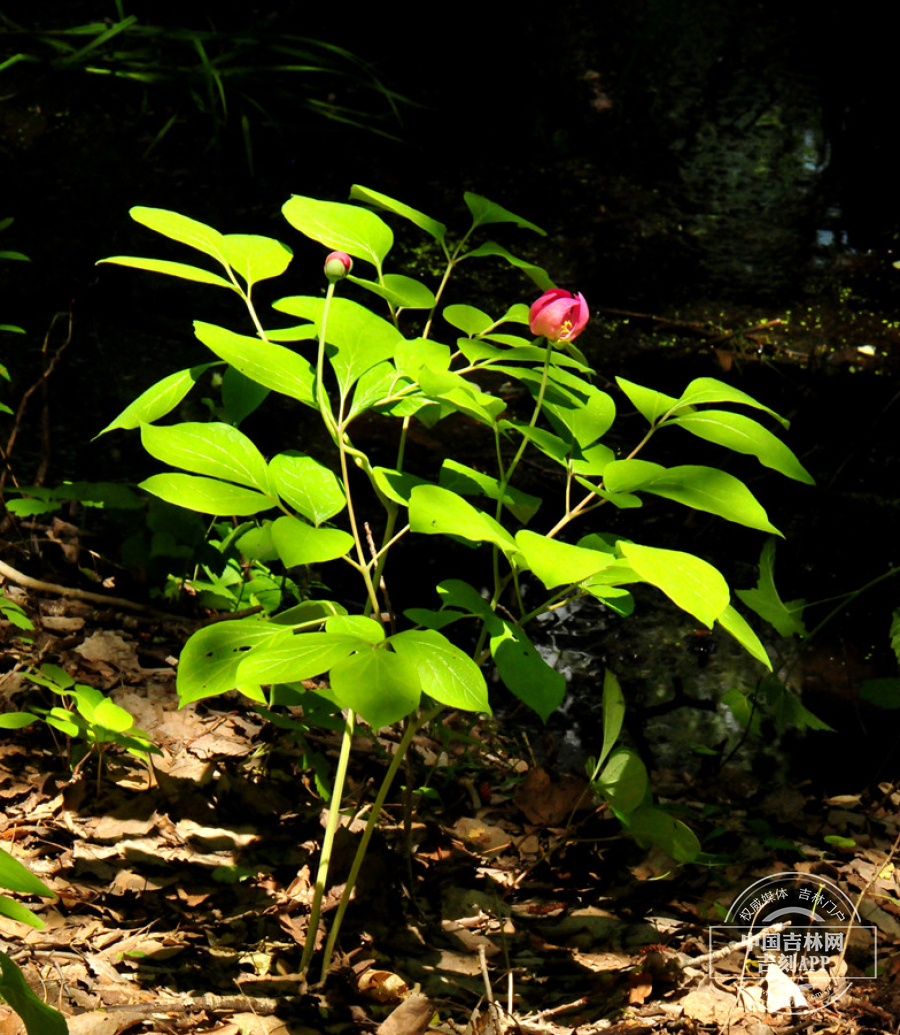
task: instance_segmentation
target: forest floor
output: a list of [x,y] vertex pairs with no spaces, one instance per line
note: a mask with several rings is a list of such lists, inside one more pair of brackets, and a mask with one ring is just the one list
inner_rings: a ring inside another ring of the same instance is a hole
[[[0,944],[40,996],[66,1014],[71,1035],[194,1032],[213,1035],[277,1035],[376,1030],[382,1035],[592,1032],[896,1032],[900,1013],[900,869],[893,860],[900,834],[900,784],[884,782],[864,793],[827,798],[801,783],[766,783],[726,769],[698,777],[671,767],[651,773],[656,802],[675,808],[715,855],[715,864],[683,866],[622,836],[619,822],[591,798],[584,780],[539,763],[521,724],[447,714],[415,739],[408,769],[392,791],[360,878],[331,970],[319,984],[320,956],[305,979],[299,972],[326,809],[307,761],[327,773],[337,757],[338,735],[323,732],[299,742],[261,717],[238,695],[177,708],[176,656],[196,624],[8,585],[7,596],[20,602],[36,628],[29,639],[4,622],[3,711],[59,703],[27,677],[48,663],[112,696],[160,750],[151,763],[113,751],[78,762],[78,746],[42,722],[4,732],[0,744],[0,841],[59,896],[29,903],[45,922],[41,931],[0,916]],[[720,926],[736,897],[760,879],[786,873],[833,882],[859,911],[843,950],[802,989],[782,972],[761,975],[758,953],[739,946],[712,961],[708,953],[732,942]],[[323,921],[331,923],[366,811],[399,738],[387,730],[358,736]],[[19,1018],[0,1009],[0,1034],[19,1035]],[[802,1003],[821,993],[832,1002],[811,1014]],[[404,800],[403,783],[417,792]]]

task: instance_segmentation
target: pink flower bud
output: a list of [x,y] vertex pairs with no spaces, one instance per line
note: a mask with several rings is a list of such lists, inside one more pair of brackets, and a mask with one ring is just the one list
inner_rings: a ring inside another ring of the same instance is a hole
[[584,297],[580,293],[575,295],[562,289],[553,289],[544,293],[529,309],[529,325],[532,333],[546,338],[551,341],[573,341],[585,327],[589,319],[589,309]]
[[327,278],[332,282],[342,279],[348,275],[352,269],[353,262],[350,256],[345,253],[337,251],[333,251],[326,257],[324,271]]

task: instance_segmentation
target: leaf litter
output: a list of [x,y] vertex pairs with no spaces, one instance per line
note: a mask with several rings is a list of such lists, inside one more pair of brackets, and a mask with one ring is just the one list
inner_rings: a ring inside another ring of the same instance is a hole
[[[879,935],[880,973],[813,1018],[814,1031],[895,1032],[900,1006],[900,870],[890,853],[900,830],[900,785],[884,782],[873,793],[821,800],[789,786],[764,790],[740,779],[706,781],[671,770],[653,773],[657,799],[680,804],[698,833],[716,834],[716,865],[683,867],[622,837],[618,822],[592,800],[582,779],[539,764],[506,726],[451,714],[413,742],[411,813],[405,814],[402,789],[395,789],[358,882],[336,963],[324,986],[307,987],[297,969],[305,940],[315,866],[327,811],[303,756],[311,750],[333,763],[339,741],[325,731],[302,748],[256,714],[238,694],[177,709],[174,666],[189,624],[100,610],[77,600],[47,600],[9,588],[36,623],[31,641],[4,622],[3,711],[17,710],[41,691],[27,680],[27,671],[48,662],[111,696],[160,749],[151,764],[121,752],[91,760],[73,772],[66,738],[43,724],[3,732],[0,742],[0,842],[59,895],[55,902],[31,903],[46,924],[40,932],[0,916],[0,944],[39,995],[66,1015],[71,1035],[173,1032],[285,1035],[353,1031],[390,1035],[597,1032],[624,1033],[801,1030],[807,1027],[789,978],[724,985],[697,964],[709,951],[708,931],[740,890],[768,872],[822,872],[844,888]],[[346,814],[337,843],[324,913],[326,925],[344,889],[364,811],[398,738],[390,730],[358,738]],[[861,942],[847,951],[847,966],[857,973],[870,962],[871,946]],[[0,1035],[20,1035],[21,1022],[0,1005]],[[823,852],[828,836],[845,839]]]

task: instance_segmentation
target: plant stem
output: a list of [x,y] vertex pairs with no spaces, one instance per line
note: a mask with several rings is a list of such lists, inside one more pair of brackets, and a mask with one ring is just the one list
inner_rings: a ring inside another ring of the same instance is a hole
[[443,705],[437,705],[420,716],[419,722],[409,722],[398,745],[371,809],[334,919],[331,926],[325,948],[320,979],[324,980],[330,966],[335,944],[370,841],[382,808],[395,776],[406,755],[415,734],[443,709]]
[[314,950],[320,915],[322,900],[325,890],[334,838],[340,819],[340,808],[345,784],[355,719],[354,711],[349,710],[346,717],[339,759],[330,801],[328,818],[322,846],[306,940],[300,966],[300,973],[305,975],[309,967]]

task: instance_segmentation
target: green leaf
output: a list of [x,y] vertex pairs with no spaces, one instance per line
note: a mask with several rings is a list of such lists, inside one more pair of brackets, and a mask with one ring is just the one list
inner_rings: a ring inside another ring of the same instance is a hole
[[56,898],[55,894],[38,878],[20,862],[4,850],[0,848],[0,887],[16,893],[52,898]]
[[609,554],[564,543],[527,530],[520,530],[515,537],[515,541],[527,565],[547,589],[580,582],[604,568],[614,564],[615,558]]
[[[640,460],[627,460],[610,463],[604,470],[604,485],[613,492],[640,490],[672,500],[694,509],[713,514],[742,525],[778,535],[782,535],[768,520],[766,512],[743,482],[731,475],[715,468],[688,465],[666,469]],[[624,467],[626,473],[622,478],[618,476]],[[635,473],[640,471],[644,472],[643,477]]]
[[722,576],[712,565],[690,554],[622,541],[620,545],[622,552],[641,579],[657,587],[679,607],[694,616],[710,629],[728,606],[730,596],[727,584]]
[[481,310],[469,305],[461,304],[455,304],[444,307],[442,314],[445,321],[463,332],[470,337],[475,337],[484,332],[494,324],[492,318]]
[[556,286],[545,269],[527,260],[519,258],[495,242],[489,241],[461,257],[466,259],[485,256],[498,256],[514,267],[522,270],[536,285],[542,291],[548,291]]
[[268,388],[253,381],[232,366],[227,366],[222,377],[222,417],[228,423],[236,427],[248,416],[256,411],[269,394]]
[[252,648],[285,634],[283,626],[252,620],[236,620],[215,623],[202,628],[190,638],[182,651],[177,672],[176,686],[180,707],[196,701],[228,692],[238,687],[238,666]]
[[613,753],[594,785],[595,789],[605,798],[617,816],[626,816],[638,809],[646,798],[649,785],[647,770],[640,758],[632,750],[621,748]]
[[118,733],[122,733],[132,728],[134,724],[134,719],[127,711],[110,699],[106,698],[98,704],[94,710],[94,716],[93,721],[105,729]]
[[208,363],[176,372],[163,379],[144,392],[130,404],[109,424],[99,433],[96,437],[118,428],[129,430],[139,427],[142,422],[151,423],[171,412],[191,390],[196,382],[203,373],[216,364]]
[[334,664],[330,671],[330,690],[321,692],[341,706],[352,708],[376,730],[391,725],[410,714],[417,708],[421,695],[418,673],[411,661],[406,657],[379,648],[361,651]]
[[436,486],[426,485],[414,487],[410,496],[409,519],[411,531],[427,534],[440,534],[455,535],[473,542],[490,542],[500,547],[508,556],[518,551],[516,541],[496,520],[474,507],[457,494]]
[[601,753],[597,761],[598,770],[611,752],[621,732],[625,713],[625,704],[624,695],[617,677],[607,668],[604,675],[602,707],[603,713],[603,743]]
[[247,516],[271,509],[274,504],[272,499],[257,492],[228,483],[209,478],[177,473],[165,473],[154,475],[140,483],[140,487],[166,501],[193,511],[220,516]]
[[707,403],[729,402],[748,406],[766,412],[785,427],[789,427],[789,422],[774,411],[743,392],[713,378],[697,378],[689,384],[677,402],[679,409],[689,406],[694,406]]
[[230,281],[219,275],[197,267],[178,262],[130,256],[115,256],[97,261],[97,265],[104,264],[113,264],[166,275],[186,280],[225,288],[237,292],[238,288]]
[[249,379],[274,391],[295,399],[306,405],[314,406],[313,386],[315,378],[313,369],[308,360],[282,345],[238,334],[218,326],[195,321],[194,326],[195,336],[214,353]]
[[542,236],[546,236],[546,232],[539,227],[484,197],[467,191],[464,195],[464,200],[473,217],[473,228],[481,225],[495,223],[513,223],[521,227],[533,230]]
[[172,426],[158,426],[145,423],[141,424],[141,437],[143,446],[151,455],[165,463],[194,473],[232,481],[270,495],[268,469],[264,458],[253,442],[242,432],[230,425],[216,422],[202,423],[188,422]]
[[771,671],[772,666],[765,649],[758,637],[743,617],[729,604],[719,617],[718,621],[721,625],[753,657],[760,661]]
[[755,456],[763,466],[774,470],[790,478],[809,484],[814,484],[814,479],[802,466],[793,452],[778,438],[757,422],[743,415],[719,410],[703,410],[673,419],[670,423],[681,427],[700,438],[723,446],[737,452]]
[[375,206],[392,212],[410,221],[423,230],[439,242],[443,241],[446,235],[447,228],[444,224],[429,217],[421,212],[383,194],[359,185],[352,185],[350,196],[352,200],[365,201]]
[[407,276],[396,274],[384,274],[380,283],[363,279],[352,275],[346,279],[383,298],[395,307],[414,309],[430,309],[437,303],[433,291],[420,281]]
[[764,546],[760,556],[759,577],[756,588],[749,590],[737,590],[736,595],[744,604],[775,628],[779,635],[787,637],[795,635],[804,638],[807,634],[802,615],[805,604],[805,600],[795,600],[785,604],[781,599],[774,582],[775,539],[769,539]]
[[345,556],[354,546],[353,537],[340,529],[328,528],[317,528],[307,524],[294,517],[284,516],[275,520],[271,527],[272,541],[283,563],[288,567],[321,563]]
[[10,918],[38,930],[44,929],[45,923],[38,917],[26,906],[4,895],[0,895],[0,915]]
[[139,206],[131,208],[129,214],[137,222],[163,235],[209,255],[224,265],[227,264],[223,235],[207,225],[189,218],[173,211]]
[[[496,501],[500,496],[500,484],[499,480],[451,459],[444,459],[440,474],[440,485],[444,488],[465,495],[483,495]],[[508,485],[503,495],[503,504],[519,521],[526,523],[531,519],[540,507],[542,500],[538,498]]]
[[565,465],[567,457],[571,449],[571,445],[558,436],[544,429],[530,426],[522,421],[511,419],[505,419],[499,422],[499,428],[504,431],[512,430],[523,436],[541,452],[545,455],[559,463]]
[[20,729],[28,726],[38,720],[39,716],[26,712],[9,712],[0,714],[0,729]]
[[680,401],[673,397],[633,383],[616,376],[616,382],[635,407],[650,424],[654,424],[669,412]]
[[371,407],[383,402],[387,398],[409,384],[409,380],[399,374],[393,363],[384,361],[369,369],[360,377],[355,386],[349,417],[356,417]]
[[242,277],[249,287],[256,282],[278,276],[285,272],[292,259],[292,253],[289,248],[277,240],[265,236],[232,234],[224,237],[224,251],[228,264]]
[[432,630],[417,631],[412,630],[393,635],[388,641],[397,654],[407,659],[416,669],[422,692],[434,700],[449,707],[490,714],[487,685],[479,668],[469,656],[440,633]]
[[678,863],[688,863],[694,861],[703,849],[695,834],[681,821],[676,819],[663,810],[651,805],[644,805],[627,817],[626,830],[641,844],[646,846],[653,845],[657,846]]
[[863,680],[860,687],[860,699],[877,707],[888,709],[900,709],[900,678],[882,678]]
[[273,484],[282,499],[317,526],[342,511],[347,503],[341,483],[332,471],[308,455],[295,451],[289,451],[275,455],[268,464]]
[[491,652],[499,674],[506,687],[520,700],[537,713],[544,723],[561,704],[566,692],[566,682],[564,676],[547,664],[523,630],[503,619],[500,631],[493,634],[490,639]]
[[0,995],[21,1018],[25,1024],[28,1035],[68,1035],[68,1026],[63,1016],[57,1011],[38,998],[28,985],[15,963],[0,951]]
[[449,347],[441,343],[422,337],[409,340],[405,339],[399,343],[393,357],[397,370],[414,378],[422,366],[437,371],[448,371],[451,359],[451,351]]
[[[328,313],[325,337],[330,346],[327,355],[337,377],[342,393],[346,394],[353,383],[366,371],[392,356],[404,339],[395,326],[357,303],[343,298],[333,298]],[[298,317],[312,320],[319,334],[324,313],[325,299],[300,296],[292,296],[275,302],[273,308]]]
[[348,656],[353,652],[368,647],[368,643],[357,636],[323,632],[307,632],[296,634],[291,630],[281,630],[278,636],[260,644],[240,659],[236,670],[240,683],[255,684],[266,684],[299,682],[328,672],[335,663]]
[[411,492],[418,486],[431,485],[426,480],[406,472],[400,472],[396,470],[377,467],[373,471],[374,480],[378,489],[387,499],[404,506],[408,506]]
[[379,644],[385,642],[385,633],[383,625],[379,622],[367,616],[359,615],[339,615],[329,617],[325,624],[325,631],[330,634],[337,634],[357,637],[362,641],[371,645]]
[[371,211],[356,206],[319,200],[295,195],[282,206],[282,212],[287,221],[301,233],[329,249],[342,251],[355,258],[366,259],[375,265],[378,270],[393,244],[393,233],[385,222]]

